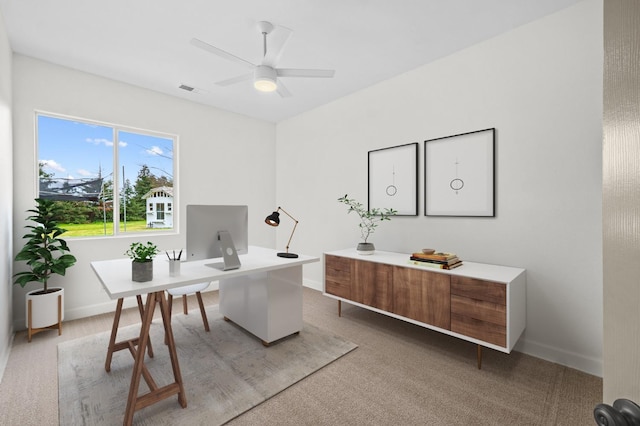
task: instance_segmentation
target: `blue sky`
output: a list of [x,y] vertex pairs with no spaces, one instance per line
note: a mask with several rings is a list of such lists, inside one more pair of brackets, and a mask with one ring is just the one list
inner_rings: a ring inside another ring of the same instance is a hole
[[[38,114],[38,159],[45,164],[44,171],[52,174],[57,178],[71,178],[76,179],[97,177],[101,168],[103,178],[113,180],[113,155],[114,139],[112,127],[56,118]],[[172,139],[119,130],[116,137],[118,141],[118,177],[122,179],[122,166],[124,166],[126,178],[134,183],[142,164],[146,164],[154,175],[173,178],[173,143]]]

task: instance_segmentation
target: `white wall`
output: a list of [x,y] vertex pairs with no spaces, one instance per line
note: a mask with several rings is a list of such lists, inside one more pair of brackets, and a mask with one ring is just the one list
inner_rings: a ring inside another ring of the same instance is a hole
[[[517,266],[527,268],[527,328],[516,349],[601,376],[602,372],[602,178],[602,0],[586,0],[567,9],[420,68],[281,123],[277,124],[277,201],[301,221],[290,250],[320,256],[324,251],[355,246],[359,239],[357,217],[335,200],[346,193],[367,203],[367,151],[412,142],[420,142],[420,166],[422,170],[424,140],[488,128],[496,127],[496,218],[448,218],[423,216],[423,194],[420,194],[420,216],[395,218],[381,225],[371,239],[379,250],[410,252],[425,247],[455,252],[464,260]],[[321,265],[305,267],[305,276],[320,289],[323,282]],[[277,238],[279,248],[285,246],[287,235],[282,231]],[[419,190],[423,191],[423,178],[421,173]]]
[[[265,216],[273,210],[275,202],[275,125],[73,70],[19,55],[13,55],[14,119],[14,166],[15,196],[13,212],[15,219],[14,250],[21,248],[25,211],[32,207],[36,192],[37,173],[34,137],[34,110],[40,110],[179,135],[176,204],[179,208],[178,235],[143,237],[157,243],[161,249],[185,246],[185,213],[187,204],[245,204],[249,206],[249,244],[273,247],[275,240],[273,229],[263,224]],[[90,267],[90,261],[122,257],[128,245],[142,237],[121,237],[105,239],[66,239],[78,261],[65,277],[51,281],[52,285],[61,284],[65,286],[65,320],[113,310],[115,302],[109,300]],[[14,327],[24,328],[24,292],[38,288],[33,282],[24,289],[14,286]]]
[[12,321],[12,250],[12,211],[13,179],[12,172],[13,168],[12,157],[12,120],[11,116],[12,94],[12,52],[8,40],[4,20],[0,13],[0,152],[4,153],[0,157],[0,296],[0,381],[8,359],[13,334]]

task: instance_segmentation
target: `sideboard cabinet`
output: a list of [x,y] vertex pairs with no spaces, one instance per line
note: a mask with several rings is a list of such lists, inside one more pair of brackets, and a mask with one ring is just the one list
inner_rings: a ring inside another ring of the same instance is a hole
[[372,255],[363,256],[358,254],[354,248],[324,253],[324,295],[338,300],[338,314],[341,315],[341,305],[342,301],[478,344],[477,358],[480,369],[482,346],[510,353],[525,327],[526,317],[526,275],[524,269],[463,261],[463,266],[450,270],[435,269],[410,264],[408,254],[377,251]]

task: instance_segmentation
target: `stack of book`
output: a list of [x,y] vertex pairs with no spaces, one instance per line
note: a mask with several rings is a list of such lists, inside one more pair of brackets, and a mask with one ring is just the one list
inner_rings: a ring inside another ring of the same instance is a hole
[[453,269],[462,265],[462,262],[456,254],[451,253],[435,252],[431,254],[427,254],[420,252],[416,253],[413,253],[410,257],[409,263],[420,266],[441,269]]

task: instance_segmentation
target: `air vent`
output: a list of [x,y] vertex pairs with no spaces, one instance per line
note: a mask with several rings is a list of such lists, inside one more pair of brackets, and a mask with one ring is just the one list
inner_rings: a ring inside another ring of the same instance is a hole
[[194,91],[194,88],[183,84],[182,83],[179,87],[180,89],[191,92],[192,91]]

